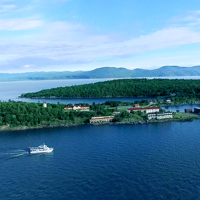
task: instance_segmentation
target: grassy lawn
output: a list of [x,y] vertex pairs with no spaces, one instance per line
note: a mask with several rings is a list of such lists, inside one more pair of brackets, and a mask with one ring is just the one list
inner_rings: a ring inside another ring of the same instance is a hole
[[117,110],[127,110],[129,108],[133,108],[133,106],[117,106]]
[[200,118],[200,116],[198,115],[187,113],[175,113],[174,115],[174,119],[185,120],[190,120]]

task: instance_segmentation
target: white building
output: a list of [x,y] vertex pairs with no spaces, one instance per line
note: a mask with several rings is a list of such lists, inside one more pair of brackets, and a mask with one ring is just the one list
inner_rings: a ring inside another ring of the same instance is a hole
[[89,111],[90,109],[90,107],[89,106],[85,106],[75,105],[73,107],[69,106],[67,106],[63,109],[68,110],[70,110],[79,111],[77,110],[82,111]]
[[81,108],[81,106],[79,105],[74,105],[73,108],[73,110],[80,110]]
[[107,122],[111,122],[114,118],[114,116],[102,116],[100,117],[92,117],[90,121],[90,123],[96,123]]
[[149,120],[152,119],[168,119],[173,118],[173,116],[172,112],[167,112],[163,113],[151,113],[147,114],[147,116]]
[[43,107],[47,108],[45,107],[47,107],[47,103],[45,101],[43,104]]
[[82,106],[80,107],[81,111],[89,111],[90,110],[89,106]]
[[69,106],[67,106],[63,109],[68,110],[72,110],[73,108]]
[[167,98],[166,103],[171,103],[171,101],[172,100],[168,99]]
[[131,111],[136,112],[138,111],[145,112],[148,114],[149,113],[153,113],[161,111],[160,110],[160,108],[158,107],[143,107],[139,108],[128,108],[127,111],[128,112],[130,113]]

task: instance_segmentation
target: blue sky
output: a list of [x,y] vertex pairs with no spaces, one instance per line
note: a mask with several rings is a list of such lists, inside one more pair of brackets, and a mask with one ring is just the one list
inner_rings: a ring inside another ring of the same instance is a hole
[[166,1],[156,0],[0,0],[0,73],[8,73],[39,71],[63,71],[90,70],[101,67],[107,66],[124,67],[130,69],[140,68],[147,69],[154,69],[166,65],[192,66],[200,64],[200,4],[199,0],[193,0],[189,1],[183,0],[170,0]]

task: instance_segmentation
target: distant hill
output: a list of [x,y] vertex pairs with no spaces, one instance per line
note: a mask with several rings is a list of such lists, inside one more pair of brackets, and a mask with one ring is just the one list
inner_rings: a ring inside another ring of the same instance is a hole
[[88,71],[78,71],[72,72],[68,71],[58,72],[40,72],[18,73],[0,73],[0,81],[13,81],[34,80],[48,80],[69,79],[89,79],[96,78],[94,79],[103,78],[123,78],[144,77],[157,77],[190,76],[200,76],[200,66],[189,67],[171,66],[163,66],[163,67],[156,69],[153,70],[139,69],[130,70],[125,68],[107,67],[98,68],[94,70]]

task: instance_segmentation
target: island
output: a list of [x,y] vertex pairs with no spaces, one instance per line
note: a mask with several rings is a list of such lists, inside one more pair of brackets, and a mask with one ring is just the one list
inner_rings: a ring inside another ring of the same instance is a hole
[[114,80],[102,82],[88,84],[71,86],[67,87],[61,87],[50,89],[44,90],[37,92],[23,94],[19,97],[24,98],[89,98],[126,97],[158,97],[162,98],[163,97],[171,101],[175,104],[184,103],[191,103],[200,102],[200,80],[164,79],[121,79],[119,80]]

